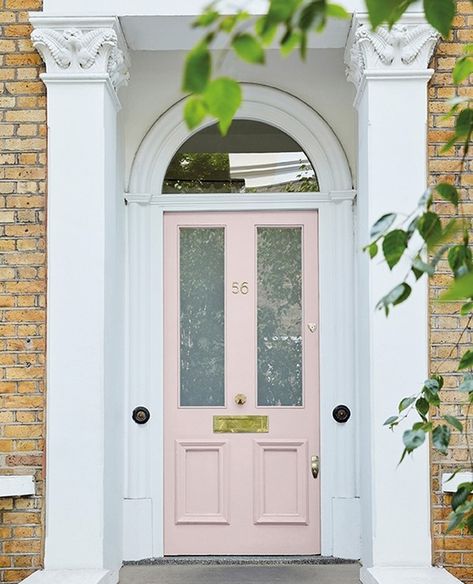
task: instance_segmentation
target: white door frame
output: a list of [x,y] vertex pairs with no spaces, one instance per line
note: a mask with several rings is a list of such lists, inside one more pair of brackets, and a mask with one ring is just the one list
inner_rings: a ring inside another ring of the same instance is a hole
[[[163,294],[163,214],[168,211],[317,210],[319,214],[320,349],[321,499],[322,555],[358,558],[360,534],[358,476],[357,402],[355,386],[354,331],[355,326],[354,277],[354,228],[353,205],[355,193],[352,189],[348,163],[339,142],[327,124],[308,106],[284,92],[262,86],[245,86],[245,100],[238,117],[266,122],[286,132],[299,143],[315,168],[322,193],[289,193],[202,195],[161,195],[161,185],[169,162],[182,143],[190,136],[182,121],[182,107],[180,103],[161,117],[145,138],[135,158],[127,200],[128,206],[128,383],[126,417],[124,532],[124,560],[140,559],[163,556]],[[353,418],[345,425],[337,424],[332,417],[333,407],[341,403],[347,404],[353,410]],[[131,421],[130,412],[138,405],[149,407],[152,417],[148,424],[140,427]]]

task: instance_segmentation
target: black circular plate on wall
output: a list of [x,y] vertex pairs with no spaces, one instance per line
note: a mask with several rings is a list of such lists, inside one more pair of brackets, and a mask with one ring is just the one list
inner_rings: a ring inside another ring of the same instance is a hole
[[349,420],[351,416],[351,412],[349,408],[345,405],[339,405],[334,408],[334,409],[332,413],[334,420],[339,423],[345,423]]
[[150,417],[150,413],[148,409],[147,408],[143,406],[139,406],[134,409],[132,415],[132,419],[136,422],[134,423],[141,424],[139,425],[145,424],[149,421]]

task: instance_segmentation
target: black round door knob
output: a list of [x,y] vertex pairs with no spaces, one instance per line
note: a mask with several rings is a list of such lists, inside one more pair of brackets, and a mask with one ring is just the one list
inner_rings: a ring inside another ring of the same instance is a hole
[[334,420],[339,423],[345,423],[349,420],[351,416],[351,412],[349,408],[345,405],[339,405],[334,408],[334,409],[332,413]]
[[151,416],[149,411],[146,407],[142,406],[139,406],[134,409],[132,414],[132,418],[134,422],[140,425],[145,424],[148,422]]

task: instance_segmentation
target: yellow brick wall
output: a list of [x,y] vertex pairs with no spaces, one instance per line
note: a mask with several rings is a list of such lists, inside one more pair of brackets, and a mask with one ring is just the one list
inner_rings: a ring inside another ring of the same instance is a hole
[[45,89],[39,77],[42,68],[40,56],[31,47],[27,10],[41,10],[41,0],[0,0],[0,344],[0,473],[5,474],[35,474],[39,496],[31,498],[0,498],[0,582],[19,582],[41,565],[43,542],[42,517],[43,510],[44,390],[46,274],[45,269],[46,228],[45,219],[46,193],[46,124]]
[[[466,82],[459,88],[453,87],[451,72],[457,57],[462,55],[465,44],[473,42],[473,3],[467,0],[457,2],[459,12],[451,38],[439,45],[432,63],[435,73],[430,86],[429,101],[429,157],[430,175],[432,184],[443,181],[455,183],[461,190],[464,202],[463,211],[473,217],[473,163],[470,157],[463,179],[459,180],[459,149],[441,155],[440,149],[449,135],[453,120],[441,119],[449,108],[447,100],[458,94],[473,96],[473,88],[471,82]],[[432,454],[432,501],[434,564],[445,566],[448,570],[464,582],[473,583],[473,537],[458,532],[446,534],[447,517],[450,511],[450,497],[441,493],[441,477],[443,472],[451,471],[459,464],[464,464],[469,458],[468,441],[455,432],[449,456],[445,457],[438,454]],[[465,401],[465,395],[456,391],[460,379],[456,372],[459,356],[466,347],[470,348],[473,337],[469,329],[463,337],[460,352],[454,347],[467,321],[458,314],[458,306],[431,302],[431,373],[439,372],[445,376],[445,388],[442,394],[443,406],[438,414],[443,415],[449,413],[462,417],[467,409],[459,404]],[[440,266],[440,272],[434,279],[431,286],[432,301],[445,286],[448,280],[447,266],[444,261]],[[447,218],[454,214],[454,208],[447,203],[436,201],[436,211]],[[473,435],[469,438],[473,445]]]
[[[41,10],[41,0],[0,0],[0,343],[0,473],[35,473],[39,494],[34,498],[0,499],[0,582],[19,582],[41,564],[43,541],[42,518],[43,509],[44,435],[44,413],[45,303],[46,275],[45,271],[46,135],[45,89],[39,78],[42,67],[40,57],[31,47],[26,10]],[[451,40],[440,44],[433,61],[436,71],[430,87],[429,108],[429,156],[432,182],[440,180],[455,180],[456,160],[453,154],[441,155],[440,148],[448,133],[448,123],[441,118],[446,109],[445,99],[456,94],[451,82],[451,67],[467,42],[473,42],[473,5],[467,0],[458,2],[460,13]],[[440,474],[468,458],[467,441],[457,438],[447,459],[434,454],[432,464],[434,560],[466,582],[473,583],[473,538],[457,534],[445,535],[445,519],[449,511],[449,501],[440,491]],[[455,369],[456,352],[451,350],[464,323],[452,307],[432,304],[431,325],[431,353],[432,369],[447,373],[444,396],[445,413],[461,414],[460,397],[455,390],[459,379],[448,371]],[[462,184],[464,197],[472,202],[465,205],[466,212],[473,214],[473,166],[471,162]],[[441,273],[430,287],[434,297],[446,282]],[[454,211],[448,204],[437,202],[437,209],[447,216]],[[458,92],[463,93],[473,90],[465,84]],[[465,345],[473,339],[470,331],[464,338]]]

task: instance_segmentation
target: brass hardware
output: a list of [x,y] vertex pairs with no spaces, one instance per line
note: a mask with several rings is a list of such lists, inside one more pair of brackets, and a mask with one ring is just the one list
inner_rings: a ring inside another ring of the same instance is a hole
[[269,433],[269,423],[268,416],[213,416],[213,433]]
[[232,293],[236,295],[238,294],[247,295],[249,291],[248,282],[246,281],[240,283],[240,282],[235,281],[233,282],[232,283]]
[[317,479],[319,475],[320,467],[320,461],[318,456],[312,456],[311,461],[311,471],[314,479]]
[[236,394],[234,398],[235,404],[239,405],[243,405],[246,403],[247,399],[246,395],[239,393],[240,394]]
[[310,333],[314,333],[316,331],[317,327],[316,323],[308,323],[307,326]]

